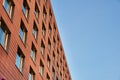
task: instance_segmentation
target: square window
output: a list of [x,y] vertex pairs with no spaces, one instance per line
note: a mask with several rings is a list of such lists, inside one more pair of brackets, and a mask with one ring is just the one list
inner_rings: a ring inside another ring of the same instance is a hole
[[24,60],[24,56],[21,50],[18,48],[17,54],[16,57],[16,65],[18,69],[22,72],[23,68]]
[[0,20],[0,43],[6,51],[7,49],[10,36],[10,32],[7,27],[3,20]]
[[14,6],[15,6],[12,0],[4,0],[4,1],[3,5],[10,18],[14,17],[13,16]]
[[23,3],[22,10],[26,18],[28,19],[29,13],[29,8],[28,4],[26,0],[23,0]]

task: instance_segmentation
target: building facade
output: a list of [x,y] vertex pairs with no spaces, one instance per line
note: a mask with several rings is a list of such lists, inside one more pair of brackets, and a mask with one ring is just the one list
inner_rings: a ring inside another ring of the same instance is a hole
[[53,11],[51,5],[50,0],[0,0],[0,80],[72,80],[70,74],[69,70],[65,56],[62,44],[58,30],[55,19]]

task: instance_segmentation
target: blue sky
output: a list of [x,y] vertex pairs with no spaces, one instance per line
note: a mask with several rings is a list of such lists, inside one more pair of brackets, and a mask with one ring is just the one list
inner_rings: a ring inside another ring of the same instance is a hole
[[52,5],[56,19],[59,30],[63,45],[68,64],[71,73],[72,79],[73,80],[120,80],[120,0],[51,0]]

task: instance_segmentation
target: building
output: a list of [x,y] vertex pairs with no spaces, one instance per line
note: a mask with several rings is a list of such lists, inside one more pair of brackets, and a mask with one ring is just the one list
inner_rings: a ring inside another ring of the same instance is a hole
[[62,44],[58,30],[53,12],[51,5],[50,0],[0,0],[0,80],[72,80],[71,77],[67,63],[64,52]]

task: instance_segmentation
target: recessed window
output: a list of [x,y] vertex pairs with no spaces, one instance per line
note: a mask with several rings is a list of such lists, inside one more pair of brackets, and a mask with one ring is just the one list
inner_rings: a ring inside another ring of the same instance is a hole
[[50,8],[49,12],[50,22],[52,18],[52,12]]
[[25,43],[27,34],[27,30],[26,30],[25,26],[22,21],[21,21],[19,34],[20,37],[23,42],[24,43]]
[[4,0],[4,1],[3,5],[10,18],[12,18],[13,17],[14,7],[15,6],[12,0]]
[[40,12],[38,7],[37,4],[38,3],[35,4],[35,8],[34,12],[37,19],[39,18],[39,12]]
[[29,8],[28,4],[26,0],[23,0],[23,3],[22,10],[26,18],[28,19],[29,13]]
[[0,20],[0,43],[5,50],[7,50],[8,45],[10,36],[10,32],[7,27],[3,20]]
[[48,74],[46,76],[46,80],[50,80],[50,78]]
[[47,14],[45,7],[43,7],[43,17],[46,22]]
[[32,42],[31,53],[30,55],[32,59],[35,63],[36,58],[36,54],[37,52],[34,45],[33,44]]
[[50,58],[51,57],[47,56],[47,65],[49,69],[50,67]]
[[24,56],[21,50],[18,48],[16,58],[16,65],[18,69],[22,72],[23,68],[24,60]]
[[48,39],[48,49],[50,52],[51,48],[51,43],[49,37]]
[[52,76],[53,80],[55,80],[55,70],[56,69],[52,68]]
[[51,38],[52,34],[52,29],[50,23],[49,25],[48,32]]
[[35,80],[35,74],[32,68],[30,68],[28,80]]
[[32,33],[35,39],[37,39],[38,31],[38,29],[35,22],[34,21]]
[[62,72],[60,70],[60,75],[62,78]]
[[56,34],[56,25],[54,23],[54,34]]
[[62,66],[62,59],[60,59],[60,62]]
[[42,61],[40,59],[40,64],[39,71],[42,76],[44,73],[44,66]]
[[55,61],[55,54],[53,50],[53,61]]
[[42,55],[44,56],[45,52],[45,46],[42,40],[41,42],[41,46],[40,50]]
[[57,60],[59,57],[59,49],[57,49]]
[[59,65],[57,61],[57,69],[59,72]]
[[53,36],[53,46],[55,49],[56,42],[55,38]]
[[45,40],[46,33],[46,29],[44,23],[42,23],[42,34]]
[[60,53],[62,53],[63,50],[61,45],[60,49]]

